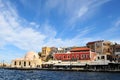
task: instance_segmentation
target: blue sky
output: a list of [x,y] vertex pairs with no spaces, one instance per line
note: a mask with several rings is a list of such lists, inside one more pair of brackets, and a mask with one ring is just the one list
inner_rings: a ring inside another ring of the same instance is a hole
[[9,62],[13,59],[21,57],[23,57],[27,51],[34,51],[36,52],[41,51],[41,47],[44,46],[54,46],[59,47],[80,46],[84,45],[88,42],[90,41],[101,40],[109,40],[115,42],[120,43],[120,0],[0,0],[0,61],[2,62],[3,60],[7,62]]

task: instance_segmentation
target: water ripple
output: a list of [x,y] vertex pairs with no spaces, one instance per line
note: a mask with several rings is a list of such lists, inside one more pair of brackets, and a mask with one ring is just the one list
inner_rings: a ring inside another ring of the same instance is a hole
[[42,71],[38,70],[40,71],[34,70],[27,71],[15,70],[8,70],[0,69],[0,80],[120,80],[120,73],[109,73],[93,72],[78,72],[62,71],[44,71],[40,70]]

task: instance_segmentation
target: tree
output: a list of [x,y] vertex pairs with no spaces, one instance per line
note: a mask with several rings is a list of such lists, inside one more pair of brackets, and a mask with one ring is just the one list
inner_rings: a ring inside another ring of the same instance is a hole
[[42,52],[38,52],[39,57],[41,57]]
[[51,53],[47,56],[46,61],[53,60],[53,55]]

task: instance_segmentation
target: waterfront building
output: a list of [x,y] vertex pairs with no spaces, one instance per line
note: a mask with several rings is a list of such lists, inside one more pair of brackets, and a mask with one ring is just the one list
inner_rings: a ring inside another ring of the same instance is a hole
[[23,58],[18,58],[14,60],[12,60],[11,67],[20,68],[38,68],[36,67],[40,68],[42,63],[41,57],[40,59],[39,56],[37,53],[33,52],[29,52],[27,53],[26,54]]
[[51,52],[51,48],[49,47],[42,47],[42,50],[41,57],[43,61],[46,61],[47,57],[50,53]]
[[53,60],[53,54],[57,52],[58,50],[58,48],[54,47],[50,47],[51,51],[50,49],[49,55],[46,56],[46,60],[45,61]]
[[58,49],[57,53],[64,53],[68,52],[73,48],[71,47],[62,47],[58,48]]
[[112,61],[119,62],[120,62],[120,44],[115,43],[115,45],[114,43],[111,47],[112,52],[113,50],[112,54],[113,52],[112,57]]
[[99,54],[104,54],[111,55],[112,53],[111,47],[112,43],[113,42],[101,40],[99,41],[97,41],[89,42],[85,45],[92,50],[90,51],[92,51]]
[[116,43],[111,46],[112,47],[113,55],[117,55],[120,56],[120,44],[118,44]]
[[76,47],[78,48],[74,48],[69,51],[71,52],[63,53],[58,53],[54,54],[54,58],[55,60],[68,61],[87,61],[95,59],[94,58],[95,55],[96,57],[96,53],[95,52],[91,52],[90,48],[82,47]]
[[52,54],[57,53],[58,49],[59,48],[54,47],[49,48],[51,49],[50,53]]
[[59,47],[57,53],[65,53],[64,49],[61,47]]

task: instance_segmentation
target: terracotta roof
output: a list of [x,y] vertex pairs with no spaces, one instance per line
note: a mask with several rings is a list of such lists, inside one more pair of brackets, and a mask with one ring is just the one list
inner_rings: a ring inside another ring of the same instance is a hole
[[90,50],[90,48],[74,48],[69,51],[79,51]]

